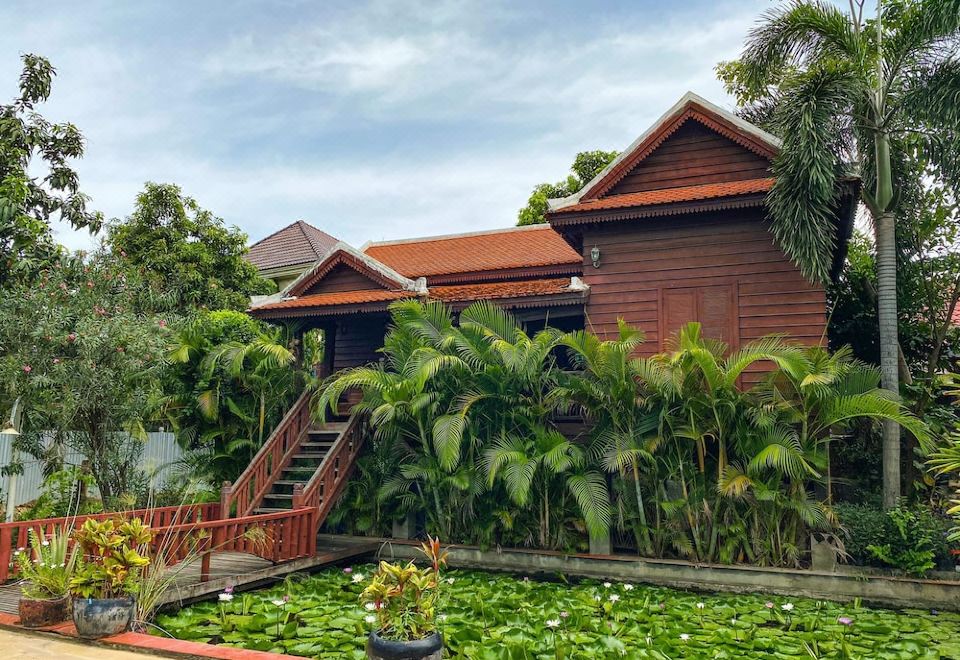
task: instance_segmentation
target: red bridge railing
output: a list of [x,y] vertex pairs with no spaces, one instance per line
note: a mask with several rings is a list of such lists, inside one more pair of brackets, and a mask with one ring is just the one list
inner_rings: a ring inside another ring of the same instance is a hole
[[139,518],[155,530],[175,526],[191,526],[201,522],[219,518],[220,510],[220,503],[205,503],[199,504],[142,509],[123,512],[112,512],[66,517],[20,521],[0,524],[0,583],[4,582],[16,572],[16,568],[13,564],[13,554],[17,549],[26,547],[28,543],[28,530],[33,529],[41,538],[54,532],[65,533],[80,526],[87,519],[102,520],[119,517],[128,518]]

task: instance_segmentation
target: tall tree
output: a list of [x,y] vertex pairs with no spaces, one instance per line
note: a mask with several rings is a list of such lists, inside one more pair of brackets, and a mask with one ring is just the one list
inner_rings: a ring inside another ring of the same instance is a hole
[[76,229],[88,228],[96,232],[102,221],[101,214],[86,210],[88,198],[79,191],[78,176],[71,166],[70,161],[83,155],[84,145],[82,136],[77,128],[70,123],[52,124],[36,112],[36,106],[50,97],[55,69],[46,58],[26,53],[22,58],[24,67],[19,82],[19,94],[10,104],[0,105],[0,287],[13,278],[29,278],[45,265],[53,262],[60,251],[51,234],[50,219],[61,219]]
[[184,195],[177,185],[148,183],[138,196],[133,213],[124,220],[112,222],[108,229],[107,243],[127,264],[148,278],[162,283],[178,292],[177,305],[196,308],[245,310],[248,305],[250,295],[269,293],[272,289],[270,283],[259,276],[255,267],[245,260],[247,236],[237,228],[225,226],[224,221],[199,205],[193,198]]
[[553,198],[562,198],[578,192],[612,161],[620,154],[616,151],[593,150],[578,153],[571,167],[571,173],[565,180],[555,183],[544,183],[536,185],[526,205],[518,213],[518,226],[537,224],[546,222],[547,200]]
[[[809,276],[826,282],[835,235],[831,217],[836,202],[838,178],[844,174],[847,162],[858,162],[863,180],[862,199],[872,215],[875,231],[880,357],[884,388],[899,393],[898,357],[896,220],[906,168],[902,167],[906,140],[917,146],[949,181],[960,179],[960,70],[960,0],[892,0],[878,2],[876,18],[864,18],[865,0],[850,0],[850,13],[819,0],[794,0],[764,14],[760,24],[751,31],[740,61],[721,66],[721,74],[740,101],[769,116],[772,129],[783,138],[782,150],[772,166],[776,181],[769,198],[773,232],[785,250]],[[888,420],[883,427],[884,505],[893,507],[900,494],[900,426]]]
[[[9,404],[19,398],[25,410],[19,449],[55,463],[65,447],[72,447],[89,462],[89,469],[106,504],[116,505],[115,498],[131,493],[139,472],[140,444],[130,438],[144,438],[144,428],[161,394],[160,375],[164,366],[169,318],[138,311],[154,307],[149,286],[129,274],[108,255],[98,252],[88,258],[68,254],[43,271],[35,282],[13,284],[8,294],[0,297],[0,415],[6,413]],[[45,433],[53,433],[53,443],[40,442]]]

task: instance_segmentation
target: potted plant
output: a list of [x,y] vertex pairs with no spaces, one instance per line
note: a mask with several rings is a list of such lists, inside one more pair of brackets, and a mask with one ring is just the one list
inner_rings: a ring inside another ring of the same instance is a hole
[[72,596],[73,619],[80,637],[95,639],[124,632],[133,621],[135,612],[135,596],[143,570],[150,562],[139,550],[151,542],[152,534],[139,518],[126,521],[109,519],[100,521],[89,519],[73,535],[81,550],[81,556],[74,574],[69,583]]
[[376,627],[369,635],[366,651],[368,658],[375,660],[441,660],[443,648],[443,641],[437,626],[437,607],[440,596],[440,570],[446,563],[447,552],[441,552],[439,540],[431,539],[420,548],[432,564],[420,569],[412,561],[405,566],[382,561],[368,586],[363,591],[360,598],[365,607],[372,612],[369,619]]
[[69,548],[69,532],[52,532],[43,538],[33,529],[29,529],[27,547],[15,551],[15,560],[21,580],[21,598],[18,604],[21,625],[30,628],[44,627],[66,620],[68,616],[68,598],[69,580],[73,573],[77,558],[77,550]]

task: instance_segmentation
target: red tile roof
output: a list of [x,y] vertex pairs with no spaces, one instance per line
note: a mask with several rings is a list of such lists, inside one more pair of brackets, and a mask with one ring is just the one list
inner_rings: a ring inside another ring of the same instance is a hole
[[572,249],[560,235],[547,225],[543,225],[469,234],[443,236],[392,242],[372,243],[363,252],[409,278],[425,277],[495,270],[561,265],[578,265],[582,263],[582,256]]
[[580,202],[574,205],[554,210],[550,214],[560,214],[656,205],[694,201],[768,192],[774,183],[774,178],[763,178],[729,182],[705,184],[614,195],[594,200]]
[[341,305],[349,305],[396,300],[416,296],[414,292],[406,291],[379,289],[363,290],[314,294],[292,299],[279,301],[256,306],[253,311],[292,309],[310,307],[325,307]]
[[570,278],[559,278],[555,279],[545,279],[444,286],[434,286],[429,288],[429,298],[445,302],[452,302],[471,301],[485,299],[496,299],[551,295],[565,293],[572,293],[570,286],[571,282]]
[[332,236],[301,220],[298,220],[253,244],[245,258],[260,270],[311,263],[315,262],[326,254],[338,241]]

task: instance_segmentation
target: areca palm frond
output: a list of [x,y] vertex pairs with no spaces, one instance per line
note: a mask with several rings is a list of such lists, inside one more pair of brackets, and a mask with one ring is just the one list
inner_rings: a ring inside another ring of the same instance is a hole
[[761,474],[765,468],[776,470],[796,480],[811,477],[819,478],[820,474],[814,467],[805,454],[801,439],[795,430],[781,426],[769,430],[764,437],[764,445],[749,462],[748,471],[753,474]]

